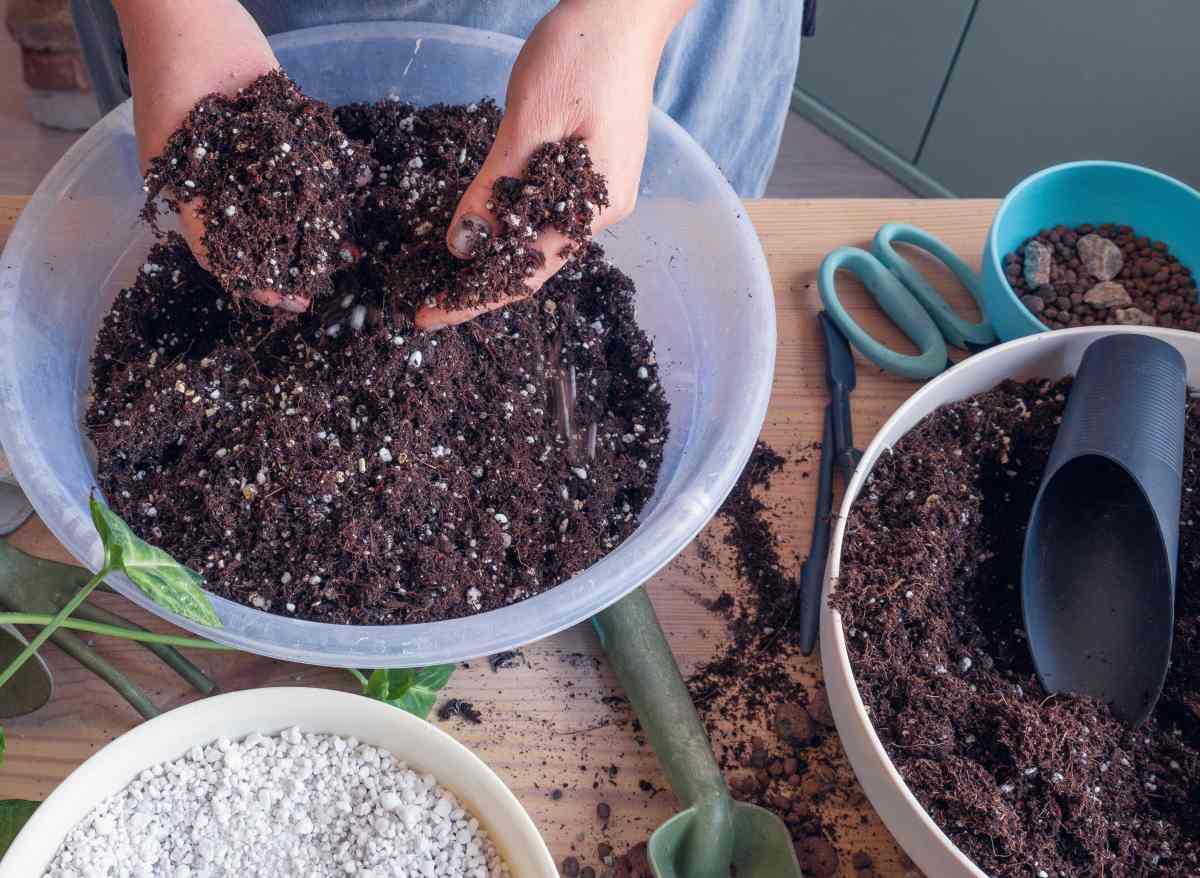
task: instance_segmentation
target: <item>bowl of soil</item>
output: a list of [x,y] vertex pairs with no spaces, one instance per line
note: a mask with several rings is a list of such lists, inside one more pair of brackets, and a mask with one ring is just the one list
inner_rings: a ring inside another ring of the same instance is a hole
[[308,688],[269,688],[218,695],[172,710],[126,733],[91,756],[53,791],[27,822],[0,863],[0,878],[89,874],[242,875],[246,874],[390,876],[396,874],[438,874],[490,878],[557,878],[556,865],[532,820],[498,776],[471,752],[436,727],[396,708],[349,693]]
[[[739,200],[698,145],[666,115],[654,110],[637,210],[601,238],[608,258],[590,250],[574,271],[560,272],[543,297],[435,335],[378,325],[378,310],[363,303],[362,272],[297,323],[306,353],[246,308],[232,309],[177,243],[159,243],[138,217],[145,199],[127,103],[85,134],[42,183],[17,223],[0,264],[0,440],[25,491],[50,529],[81,563],[97,569],[102,553],[85,505],[94,485],[139,534],[205,575],[222,628],[210,630],[166,613],[120,575],[110,579],[120,593],[179,624],[248,651],[327,666],[398,667],[447,662],[509,650],[585,620],[644,582],[693,539],[727,495],[752,449],[770,397],[775,345],[774,297],[761,248]],[[419,213],[424,203],[450,205],[485,153],[500,110],[484,98],[502,96],[521,42],[508,36],[438,25],[370,22],[309,29],[273,37],[276,56],[305,94],[334,106],[379,101],[378,107],[335,111],[353,146],[335,137],[332,157],[310,169],[336,168],[355,150],[377,162],[366,207],[402,212],[403,248],[443,239]],[[252,363],[197,331],[225,333],[231,324],[260,333]],[[555,382],[539,366],[557,353],[551,323],[564,334]],[[561,430],[566,396],[577,398],[572,428]],[[298,114],[280,118],[263,136],[305,120]],[[157,399],[128,397],[127,389],[153,385]],[[234,223],[245,213],[230,205],[213,220]],[[276,143],[280,164],[305,151]],[[180,161],[212,161],[197,147]],[[209,415],[224,422],[221,435],[206,426]]]
[[890,418],[871,443],[847,490],[833,536],[821,623],[821,651],[829,700],[844,748],[869,798],[899,843],[926,874],[941,878],[1197,874],[1200,840],[1196,833],[1200,787],[1200,513],[1200,413],[1189,399],[1173,660],[1164,694],[1147,723],[1131,729],[1095,700],[1045,694],[1036,675],[1022,623],[1019,576],[1025,530],[1075,371],[1088,344],[1109,333],[1144,332],[1172,344],[1186,359],[1189,387],[1200,385],[1200,336],[1188,331],[1121,327],[1089,327],[1027,336],[971,357],[921,388]]
[[[987,238],[981,266],[985,316],[1002,342],[1044,330],[1099,324],[1152,325],[1193,330],[1200,327],[1200,309],[1191,272],[1200,266],[1200,192],[1162,173],[1132,164],[1108,161],[1080,161],[1049,167],[1024,179],[1007,194],[996,213]],[[1024,257],[1031,241],[1046,254],[1040,274]],[[1088,238],[1097,261],[1091,266],[1078,241]],[[1096,268],[1105,249],[1114,255],[1106,268]]]

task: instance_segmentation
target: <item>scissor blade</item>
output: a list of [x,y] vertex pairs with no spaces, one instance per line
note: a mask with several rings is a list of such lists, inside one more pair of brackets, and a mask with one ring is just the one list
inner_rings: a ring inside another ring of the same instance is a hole
[[832,454],[847,481],[852,477],[857,460],[853,458],[853,433],[850,403],[850,393],[856,385],[856,370],[852,354],[845,336],[823,310],[819,315],[826,357],[826,379],[830,390],[833,434]]
[[822,332],[826,359],[826,381],[831,389],[840,386],[845,388],[848,393],[856,387],[856,369],[848,341],[829,316],[823,310],[819,315],[819,321]]
[[800,611],[799,632],[800,648],[803,655],[810,655],[814,648],[818,637],[821,596],[830,542],[830,519],[832,512],[834,452],[833,437],[833,405],[827,405],[824,416],[822,447],[819,465],[817,493],[809,555],[802,566],[798,582]]

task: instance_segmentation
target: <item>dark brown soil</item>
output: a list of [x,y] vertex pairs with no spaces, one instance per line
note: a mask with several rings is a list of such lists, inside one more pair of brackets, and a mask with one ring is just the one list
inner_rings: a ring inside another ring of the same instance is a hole
[[[499,117],[492,105],[421,109],[390,103],[373,110],[357,107],[339,114],[380,164],[365,193],[420,191],[414,210],[363,209],[353,221],[356,233],[372,244],[366,257],[331,276],[334,293],[298,319],[286,321],[252,303],[232,300],[174,236],[152,251],[134,286],[120,293],[100,333],[94,364],[93,398],[86,419],[100,456],[99,481],[110,504],[134,529],[206,577],[208,589],[274,613],[329,622],[387,624],[446,619],[500,607],[545,590],[589,566],[628,536],[654,487],[667,431],[667,410],[652,346],[634,321],[632,283],[592,245],[548,283],[540,296],[435,334],[416,333],[410,315],[429,288],[411,289],[436,269],[449,277],[469,265],[449,257],[443,239],[457,193],[477,169]],[[548,147],[530,167],[535,189],[503,203],[531,218],[543,212],[562,182],[545,182],[545,162],[584,174],[589,165],[579,143]],[[398,160],[420,148],[421,166],[394,174],[378,156]]]
[[500,223],[494,235],[479,244],[475,258],[466,261],[450,258],[445,245],[446,230],[461,196],[479,170],[495,136],[501,114],[491,100],[468,106],[419,108],[397,102],[340,107],[334,114],[349,136],[368,144],[377,172],[367,187],[357,193],[354,236],[378,267],[382,284],[400,293],[409,309],[439,301],[450,308],[470,306],[525,292],[524,280],[545,262],[537,243],[537,232],[551,226],[567,235],[577,249],[587,242],[595,213],[608,203],[606,184],[593,170],[586,144],[574,139],[540,147],[530,159],[521,179],[506,177],[497,180],[489,203]]
[[524,280],[545,262],[536,240],[541,229],[553,226],[571,239],[567,249],[581,254],[597,211],[609,204],[604,179],[594,172],[586,144],[576,139],[542,146],[530,159],[522,177],[497,179],[490,204],[500,224],[469,262],[452,258],[445,247],[446,229],[462,194],[478,172],[493,141],[501,114],[492,101],[457,107],[438,105],[421,109],[396,101],[333,108],[304,96],[284,73],[264,75],[232,98],[215,93],[201,100],[148,169],[146,219],[156,220],[159,194],[171,210],[195,198],[205,227],[203,239],[212,271],[227,290],[239,296],[256,288],[320,298],[331,293],[331,275],[366,252],[375,282],[391,290],[391,305],[411,315],[417,307],[439,301],[449,307],[470,306],[525,292]]
[[482,715],[472,702],[454,698],[448,700],[438,709],[437,714],[439,720],[446,721],[456,717],[474,725],[482,724],[483,719]]
[[851,513],[835,605],[841,610],[859,689],[881,741],[909,786],[940,827],[990,876],[1192,876],[1200,872],[1200,717],[1192,711],[1200,679],[1200,491],[1200,411],[1189,411],[1173,663],[1164,694],[1150,720],[1138,729],[1126,728],[1101,704],[1086,699],[1047,696],[1037,680],[1023,632],[1018,584],[1025,527],[1070,387],[1069,381],[1005,383],[991,392],[942,408],[919,423],[877,465]]
[[[701,563],[688,569],[700,584],[728,586],[732,578],[737,586],[729,591],[712,590],[717,599],[696,597],[725,623],[727,635],[706,661],[689,676],[689,685],[735,799],[766,807],[784,820],[805,875],[821,878],[842,874],[870,878],[876,875],[869,854],[848,849],[839,852],[834,843],[842,832],[862,836],[861,815],[867,807],[837,741],[824,690],[811,682],[816,662],[798,655],[796,560],[788,557],[781,537],[796,512],[790,504],[776,509],[769,503],[772,481],[787,468],[811,462],[813,447],[806,445],[785,457],[760,441],[738,483],[721,508],[716,525],[700,535],[695,552]],[[613,876],[651,876],[643,844],[610,862],[600,855],[596,874],[611,866]],[[662,790],[644,779],[638,785],[649,800]],[[622,697],[612,695],[603,700],[615,710],[627,704]]]
[[[730,613],[727,642],[691,675],[688,682],[701,714],[709,725],[720,762],[735,798],[771,809],[784,821],[793,839],[797,856],[806,874],[819,877],[837,875],[838,853],[826,836],[831,832],[817,809],[827,798],[854,786],[848,778],[838,777],[841,766],[829,757],[825,746],[831,739],[833,725],[820,689],[810,698],[799,669],[798,622],[798,590],[795,570],[781,554],[773,511],[761,497],[769,491],[771,480],[788,461],[760,440],[737,485],[718,513],[728,527],[724,542],[732,550],[734,568],[744,591],[740,600],[718,600],[713,612]],[[723,731],[731,724],[742,731],[731,736]]]
[[[804,706],[807,700],[803,684],[796,676],[790,662],[797,654],[798,593],[795,578],[781,554],[769,508],[758,495],[768,490],[772,476],[784,466],[786,459],[760,440],[736,486],[717,514],[728,527],[724,542],[731,548],[736,575],[747,591],[741,602],[724,593],[710,606],[711,611],[729,615],[729,639],[710,660],[699,667],[688,680],[694,698],[704,713],[748,722],[785,704]],[[740,747],[722,754],[725,767],[735,767],[753,747],[747,740]]]
[[213,93],[200,101],[168,142],[161,156],[152,159],[146,177],[147,202],[142,215],[153,224],[158,214],[158,195],[175,212],[181,203],[202,198],[199,213],[205,224],[203,239],[211,269],[222,286],[237,296],[259,288],[285,293],[327,294],[330,274],[352,257],[346,247],[351,220],[351,192],[371,175],[366,150],[345,136],[328,105],[306,98],[285,74],[273,71],[232,97]]

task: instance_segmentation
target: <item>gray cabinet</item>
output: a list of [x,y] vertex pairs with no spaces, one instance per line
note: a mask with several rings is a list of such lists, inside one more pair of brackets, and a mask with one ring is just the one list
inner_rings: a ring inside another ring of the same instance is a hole
[[907,160],[913,161],[973,5],[973,0],[823,0],[817,8],[816,37],[803,41],[797,83],[803,91]]
[[1059,3],[1043,0],[981,0],[916,165],[959,195],[1001,195],[1030,172],[1058,162],[1086,158],[1125,160],[1149,166],[1198,185],[1200,179],[1200,56],[1195,47],[1200,28],[1200,4],[1193,0],[1080,0]]
[[794,107],[920,192],[966,196],[1000,196],[1025,175],[1048,165],[1080,158],[1117,159],[1153,167],[1200,187],[1200,55],[1195,46],[1200,29],[1200,2],[1193,0],[915,0],[887,3],[882,0],[831,0],[818,6],[815,37],[804,42]]

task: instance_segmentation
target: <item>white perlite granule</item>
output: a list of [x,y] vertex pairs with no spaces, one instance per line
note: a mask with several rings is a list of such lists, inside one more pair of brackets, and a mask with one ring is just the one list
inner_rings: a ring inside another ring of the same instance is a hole
[[304,734],[294,728],[270,737],[255,733],[238,743],[223,738],[206,747],[195,747],[184,758],[146,770],[123,791],[98,806],[70,833],[43,878],[335,878],[503,878],[509,873],[485,831],[431,775],[419,776],[384,750],[332,735]]

